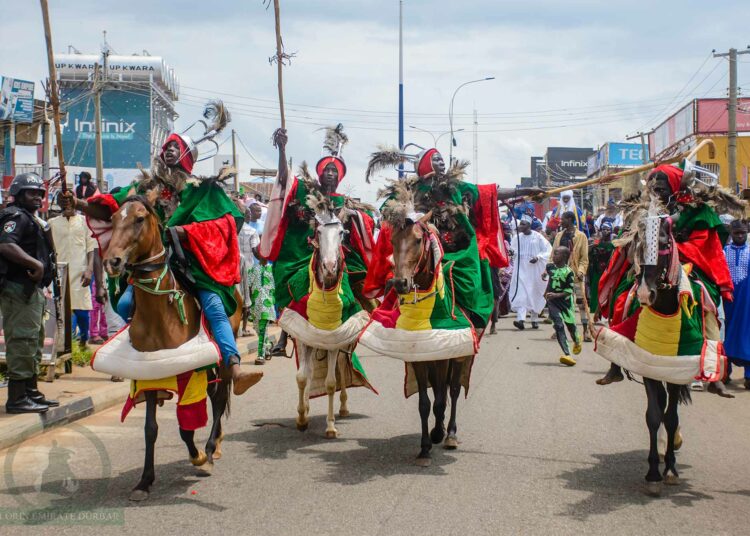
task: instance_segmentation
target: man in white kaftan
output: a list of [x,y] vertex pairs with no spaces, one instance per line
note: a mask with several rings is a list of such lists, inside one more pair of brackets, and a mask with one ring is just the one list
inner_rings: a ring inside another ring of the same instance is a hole
[[513,259],[513,272],[509,290],[511,298],[511,309],[517,313],[517,319],[513,323],[515,327],[521,330],[525,329],[525,322],[527,314],[531,315],[532,329],[538,329],[538,314],[545,306],[545,296],[546,282],[543,277],[552,250],[552,246],[542,234],[531,230],[531,217],[526,215],[518,222],[518,231],[511,241],[511,247],[515,253]]
[[80,344],[85,347],[89,337],[89,313],[92,309],[92,299],[90,286],[93,274],[94,252],[97,244],[88,227],[84,216],[78,213],[72,207],[65,210],[62,215],[49,220],[58,262],[67,263],[68,267],[68,278],[71,300],[71,308],[73,312],[73,335],[78,327]]

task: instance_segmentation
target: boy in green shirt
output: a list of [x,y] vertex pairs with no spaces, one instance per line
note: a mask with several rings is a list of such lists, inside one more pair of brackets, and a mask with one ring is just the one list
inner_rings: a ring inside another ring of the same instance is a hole
[[549,277],[545,295],[548,304],[550,316],[553,322],[557,339],[563,352],[559,362],[568,366],[575,366],[576,360],[571,357],[565,331],[566,326],[574,342],[573,353],[577,355],[581,352],[581,338],[577,331],[575,319],[575,277],[568,263],[570,251],[567,247],[560,246],[553,248],[552,259],[553,263],[548,264],[546,270]]

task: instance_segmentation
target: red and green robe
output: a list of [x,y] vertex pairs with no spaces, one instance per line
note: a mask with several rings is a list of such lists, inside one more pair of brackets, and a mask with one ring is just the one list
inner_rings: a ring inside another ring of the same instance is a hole
[[[482,328],[486,326],[494,306],[494,296],[492,287],[490,267],[501,268],[508,266],[508,260],[501,245],[503,241],[497,206],[497,190],[494,184],[476,185],[460,181],[451,201],[458,205],[467,203],[470,208],[468,217],[461,213],[456,215],[458,224],[469,238],[469,244],[463,249],[445,252],[442,264],[445,280],[450,282],[457,304],[471,321],[475,328]],[[373,256],[373,261],[365,282],[365,294],[371,298],[382,296],[385,288],[386,281],[392,278],[392,257],[391,228],[387,223],[383,223]],[[427,185],[418,182],[418,189],[428,189]],[[446,233],[442,233],[441,240],[451,239]]]
[[[160,207],[155,207],[162,218],[162,223],[169,227],[182,226],[187,235],[183,242],[186,256],[190,262],[191,272],[195,279],[197,288],[213,291],[221,297],[227,315],[231,316],[237,308],[233,286],[239,282],[239,248],[236,230],[242,227],[243,215],[219,185],[212,181],[202,181],[197,185],[188,183],[179,194],[179,206],[166,222]],[[138,193],[139,183],[134,183],[128,188],[124,188],[114,194],[98,194],[90,198],[89,202],[107,206],[113,214],[129,196]],[[111,223],[88,217],[88,223],[100,247],[100,254],[104,254],[111,238]]]
[[[367,322],[367,315],[353,291],[353,287],[364,280],[371,256],[373,219],[363,211],[357,211],[348,220],[348,238],[344,245],[344,265],[340,279],[333,289],[322,290],[314,275],[314,250],[310,242],[315,236],[309,222],[310,213],[306,206],[308,190],[302,181],[294,178],[288,181],[284,189],[277,183],[274,187],[260,247],[261,255],[273,262],[276,308],[282,311],[279,323],[295,340],[320,349],[339,349],[351,353],[350,359],[343,361],[349,365],[341,373],[341,381],[348,387],[364,386],[376,392],[369,382],[363,367],[353,349],[359,332]],[[327,361],[314,359],[313,384],[310,388],[310,397],[326,395],[324,384]],[[334,193],[328,195],[335,207],[345,207],[346,196]],[[337,391],[342,386],[337,381]]]
[[635,373],[674,383],[689,383],[694,377],[715,382],[723,373],[726,359],[720,337],[717,309],[720,299],[732,285],[724,256],[716,253],[722,251],[722,243],[726,238],[726,231],[715,212],[707,205],[703,204],[696,207],[685,206],[673,228],[675,236],[681,232],[689,236],[688,241],[676,242],[683,273],[679,295],[680,308],[675,315],[666,316],[641,306],[636,296],[636,282],[625,250],[617,247],[599,284],[599,305],[603,315],[609,319],[609,328],[602,328],[598,334],[596,351],[601,355]]

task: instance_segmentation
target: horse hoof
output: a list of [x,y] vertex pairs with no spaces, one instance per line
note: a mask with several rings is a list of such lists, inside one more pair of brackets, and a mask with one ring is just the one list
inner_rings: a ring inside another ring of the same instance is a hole
[[137,489],[133,489],[129,497],[129,500],[135,502],[140,502],[145,500],[149,497],[149,492],[145,490]]
[[445,440],[444,445],[444,449],[449,450],[456,450],[458,447],[458,442],[457,437],[453,435],[449,435]]
[[663,482],[659,481],[657,482],[647,482],[645,491],[648,496],[655,497],[661,497],[662,486]]
[[664,476],[664,484],[668,485],[669,486],[676,486],[680,484],[679,478],[677,475],[670,473]]
[[222,431],[222,434],[216,439],[215,446],[215,450],[213,456],[213,460],[217,460],[221,459],[222,455],[222,450],[221,445],[224,438],[224,435]]
[[196,468],[196,474],[199,476],[211,476],[214,466],[214,462],[209,462],[197,467]]
[[421,467],[425,468],[430,466],[431,464],[431,458],[427,457],[419,457],[415,460],[415,464],[417,467]]
[[299,423],[299,421],[296,425],[297,429],[302,432],[306,431],[308,428],[308,424],[307,422],[303,423]]
[[350,415],[350,411],[345,409],[341,409],[339,412],[339,417],[342,418],[348,417]]
[[198,467],[203,465],[207,462],[208,458],[207,454],[203,451],[199,451],[198,455],[195,457],[190,457],[190,463],[194,466]]
[[339,436],[338,435],[336,430],[327,430],[325,433],[325,438],[328,439],[335,439]]

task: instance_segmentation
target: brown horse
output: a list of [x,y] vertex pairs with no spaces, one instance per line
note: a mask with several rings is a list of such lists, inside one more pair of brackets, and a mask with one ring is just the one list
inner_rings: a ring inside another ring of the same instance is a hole
[[[411,366],[417,383],[419,399],[419,410],[422,428],[421,447],[416,462],[418,466],[426,467],[431,464],[431,448],[445,439],[444,448],[451,450],[458,448],[456,416],[457,404],[460,393],[463,367],[470,355],[458,358],[407,363],[407,368]],[[433,240],[437,240],[437,229],[428,223],[433,213],[428,213],[417,221],[407,218],[400,219],[392,228],[393,262],[394,260],[393,278],[389,283],[401,297],[402,305],[413,293],[415,303],[420,292],[428,291],[436,278],[436,270],[442,269],[435,263]],[[430,401],[427,390],[431,386],[433,390],[434,400],[432,407],[435,419],[435,426],[428,432],[429,425]],[[447,437],[444,423],[448,391],[450,389],[451,409],[447,430]]]
[[[142,282],[147,281],[154,286],[145,291],[142,285],[135,285],[134,292],[136,306],[132,318],[129,331],[132,346],[137,350],[145,352],[177,348],[198,334],[201,318],[197,303],[184,293],[167,264],[167,253],[163,244],[159,218],[150,203],[143,197],[133,196],[128,198],[112,216],[112,237],[102,262],[109,276],[118,278],[125,270]],[[210,474],[214,460],[221,458],[221,442],[223,438],[221,417],[229,412],[229,391],[232,376],[222,363],[216,371],[209,371],[209,385],[208,394],[211,400],[213,421],[204,453],[195,446],[193,430],[180,429],[180,435],[187,447],[191,463],[203,474]],[[144,469],[140,480],[131,493],[130,500],[139,501],[147,498],[155,478],[154,450],[158,432],[156,417],[157,404],[165,397],[161,391],[145,391],[146,408],[145,433],[146,447]],[[242,308],[238,307],[236,312],[230,319],[234,332],[238,329]]]

